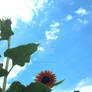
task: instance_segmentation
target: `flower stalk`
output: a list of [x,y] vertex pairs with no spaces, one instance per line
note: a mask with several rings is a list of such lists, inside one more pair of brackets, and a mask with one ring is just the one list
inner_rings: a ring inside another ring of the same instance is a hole
[[[9,75],[6,75],[5,77],[4,75],[3,85],[2,92],[5,92],[7,81],[7,77]],[[6,70],[8,71],[9,59],[8,57],[7,57],[5,69]],[[10,47],[10,37],[8,40],[8,50]]]

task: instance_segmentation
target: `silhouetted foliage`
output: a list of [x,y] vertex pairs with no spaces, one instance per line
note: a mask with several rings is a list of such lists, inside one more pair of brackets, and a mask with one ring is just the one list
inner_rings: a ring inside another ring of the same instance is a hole
[[7,91],[8,92],[24,92],[25,86],[20,83],[21,82],[15,81],[17,82],[13,82],[10,87]]
[[37,51],[37,48],[39,44],[31,43],[27,45],[25,45],[19,46],[15,48],[7,49],[4,54],[5,57],[8,57],[12,59],[13,63],[13,65],[17,65],[24,66],[24,65],[26,62],[30,62],[30,58],[32,54],[36,51]]
[[8,40],[10,36],[12,36],[14,34],[11,28],[11,20],[9,19],[3,19],[1,20],[0,18],[0,32],[1,30],[0,35],[1,36],[0,40]]

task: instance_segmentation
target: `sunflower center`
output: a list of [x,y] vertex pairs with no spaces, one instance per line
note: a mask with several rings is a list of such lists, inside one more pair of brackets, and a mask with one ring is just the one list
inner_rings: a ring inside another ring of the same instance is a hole
[[50,82],[51,80],[52,79],[48,76],[44,76],[42,79],[42,83],[46,84]]

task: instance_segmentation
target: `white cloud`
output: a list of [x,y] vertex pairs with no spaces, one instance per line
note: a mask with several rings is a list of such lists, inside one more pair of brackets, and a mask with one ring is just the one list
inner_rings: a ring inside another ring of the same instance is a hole
[[[3,79],[4,77],[0,78],[0,86],[2,89]],[[6,85],[6,90],[10,85],[8,82]]]
[[19,72],[25,69],[25,65],[24,67],[21,67],[17,65],[15,65],[13,69],[11,71],[8,76],[8,80],[9,80],[17,76]]
[[40,46],[39,48],[38,46],[38,51],[44,51],[44,48]]
[[45,32],[46,38],[48,40],[54,40],[58,38],[59,37],[55,34],[58,33],[60,31],[58,27],[60,26],[60,23],[58,22],[55,23],[50,25],[50,30]]
[[0,76],[0,87],[2,88],[3,81],[3,77],[1,78]]
[[50,25],[51,29],[52,27],[56,28],[54,27],[59,27],[60,26],[59,22],[57,22],[55,23]]
[[47,23],[47,20],[49,19],[45,18],[44,19],[40,21],[39,26],[42,26],[46,21]]
[[90,86],[84,86],[79,89],[80,91],[81,92],[91,92],[92,90],[92,85],[88,85]]
[[[10,84],[8,83],[10,79],[15,78],[18,74],[20,72],[26,69],[27,65],[28,65],[32,64],[31,60],[30,63],[26,63],[25,66],[21,67],[17,65],[15,65],[9,74],[7,80],[7,88],[8,88]],[[9,62],[8,71],[9,71],[12,66],[12,60],[10,58]],[[3,62],[3,68],[5,68],[6,60],[8,58],[5,58]],[[3,78],[4,77],[1,77],[0,80],[0,85],[2,88]]]
[[65,20],[67,21],[72,20],[73,16],[72,18],[72,14],[71,16],[70,14],[66,16]]
[[79,18],[76,20],[83,24],[88,24],[88,20],[84,20]]
[[81,89],[82,87],[92,85],[92,80],[88,78],[84,78],[86,79],[82,79],[76,86],[76,89]]
[[53,92],[74,92],[74,90],[79,90],[81,92],[91,92],[92,90],[92,80],[88,78],[81,80],[76,86],[76,87],[71,90],[64,90],[56,89],[56,88],[51,91]]
[[48,3],[48,6],[52,8],[54,8],[53,4],[54,2],[54,0],[50,0],[50,3]]
[[38,15],[38,10],[42,9],[44,5],[44,4],[48,2],[48,0],[0,0],[0,18],[7,18],[7,17],[11,18],[12,22],[13,22],[12,26],[16,26],[17,19],[21,19],[22,21],[27,22],[31,21],[34,16],[34,15]]
[[54,40],[58,38],[59,37],[55,34],[59,32],[59,29],[55,28],[54,29],[50,31],[46,31],[45,35],[46,33],[46,39],[49,40]]
[[74,90],[62,90],[58,89],[54,88],[56,89],[52,89],[52,92],[74,92]]
[[80,8],[74,12],[77,14],[83,16],[89,14],[89,13],[86,9]]
[[[12,66],[12,60],[10,58],[9,62],[8,71],[9,71]],[[5,69],[6,63],[7,58],[4,58],[3,65],[4,70]]]

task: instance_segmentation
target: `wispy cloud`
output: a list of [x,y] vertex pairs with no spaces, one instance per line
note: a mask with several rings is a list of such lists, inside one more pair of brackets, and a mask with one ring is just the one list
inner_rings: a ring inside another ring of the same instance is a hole
[[46,18],[44,18],[44,19],[40,21],[39,26],[41,26],[49,20]]
[[69,21],[73,19],[72,15],[70,14],[68,14],[65,18],[66,21]]
[[74,92],[74,90],[79,90],[81,92],[91,92],[92,90],[92,80],[88,78],[82,80],[78,83],[77,83],[76,87],[70,90],[63,90],[57,89],[53,89],[52,92]]
[[85,20],[78,18],[77,21],[83,24],[88,24],[88,20]]
[[11,18],[12,22],[13,22],[12,26],[16,26],[17,19],[21,19],[22,21],[27,22],[31,21],[33,19],[34,15],[38,15],[38,10],[41,10],[43,8],[44,4],[48,2],[48,0],[0,0],[0,18],[7,18],[7,17]]
[[55,28],[60,26],[60,23],[58,22],[55,23],[50,25],[51,28]]
[[50,31],[46,31],[46,39],[49,40],[54,40],[58,38],[59,37],[55,34],[59,32],[59,29],[54,29]]
[[[39,43],[41,43],[39,47],[38,46],[38,51],[42,52],[42,56],[40,53],[41,57],[44,56],[46,54],[47,54],[49,48],[50,48],[50,43],[52,40],[56,40],[58,37],[58,33],[60,32],[60,28],[58,27],[60,27],[60,23],[58,22],[53,21],[55,22],[53,23],[48,26],[49,28],[50,29],[45,31],[45,37],[47,38],[43,39],[44,40]],[[49,53],[53,53],[54,52],[50,49],[49,52]],[[48,49],[47,50],[47,48],[48,48]],[[43,54],[44,52],[44,55]],[[47,52],[46,52],[46,51],[47,51]]]
[[83,16],[89,14],[89,11],[85,10],[87,9],[80,8],[79,9],[75,11],[75,13],[81,16]]
[[[16,77],[19,73],[20,72],[26,69],[27,65],[28,65],[32,64],[31,60],[30,63],[27,64],[26,62],[25,66],[21,67],[17,65],[15,65],[9,74],[7,80],[8,78],[7,82],[7,88],[8,88],[10,84],[8,83],[10,80],[11,79]],[[8,71],[9,71],[12,66],[12,60],[10,58],[9,62]],[[1,77],[0,80],[0,85],[2,88],[3,78],[4,77]],[[6,57],[3,62],[3,68],[5,68],[6,61]]]
[[50,25],[50,30],[45,32],[46,38],[48,40],[54,40],[58,38],[59,37],[55,34],[57,33],[61,30],[58,28],[60,25],[57,21],[56,23]]
[[86,79],[82,79],[79,83],[78,82],[76,88],[78,89],[79,87],[79,89],[84,86],[92,85],[92,79],[88,78],[84,78]]
[[44,49],[44,48],[40,46],[39,48],[38,46],[38,51],[42,51],[43,53]]
[[84,78],[86,79],[81,80],[77,85],[75,89],[80,90],[80,92],[91,92],[92,90],[92,80],[88,78]]

